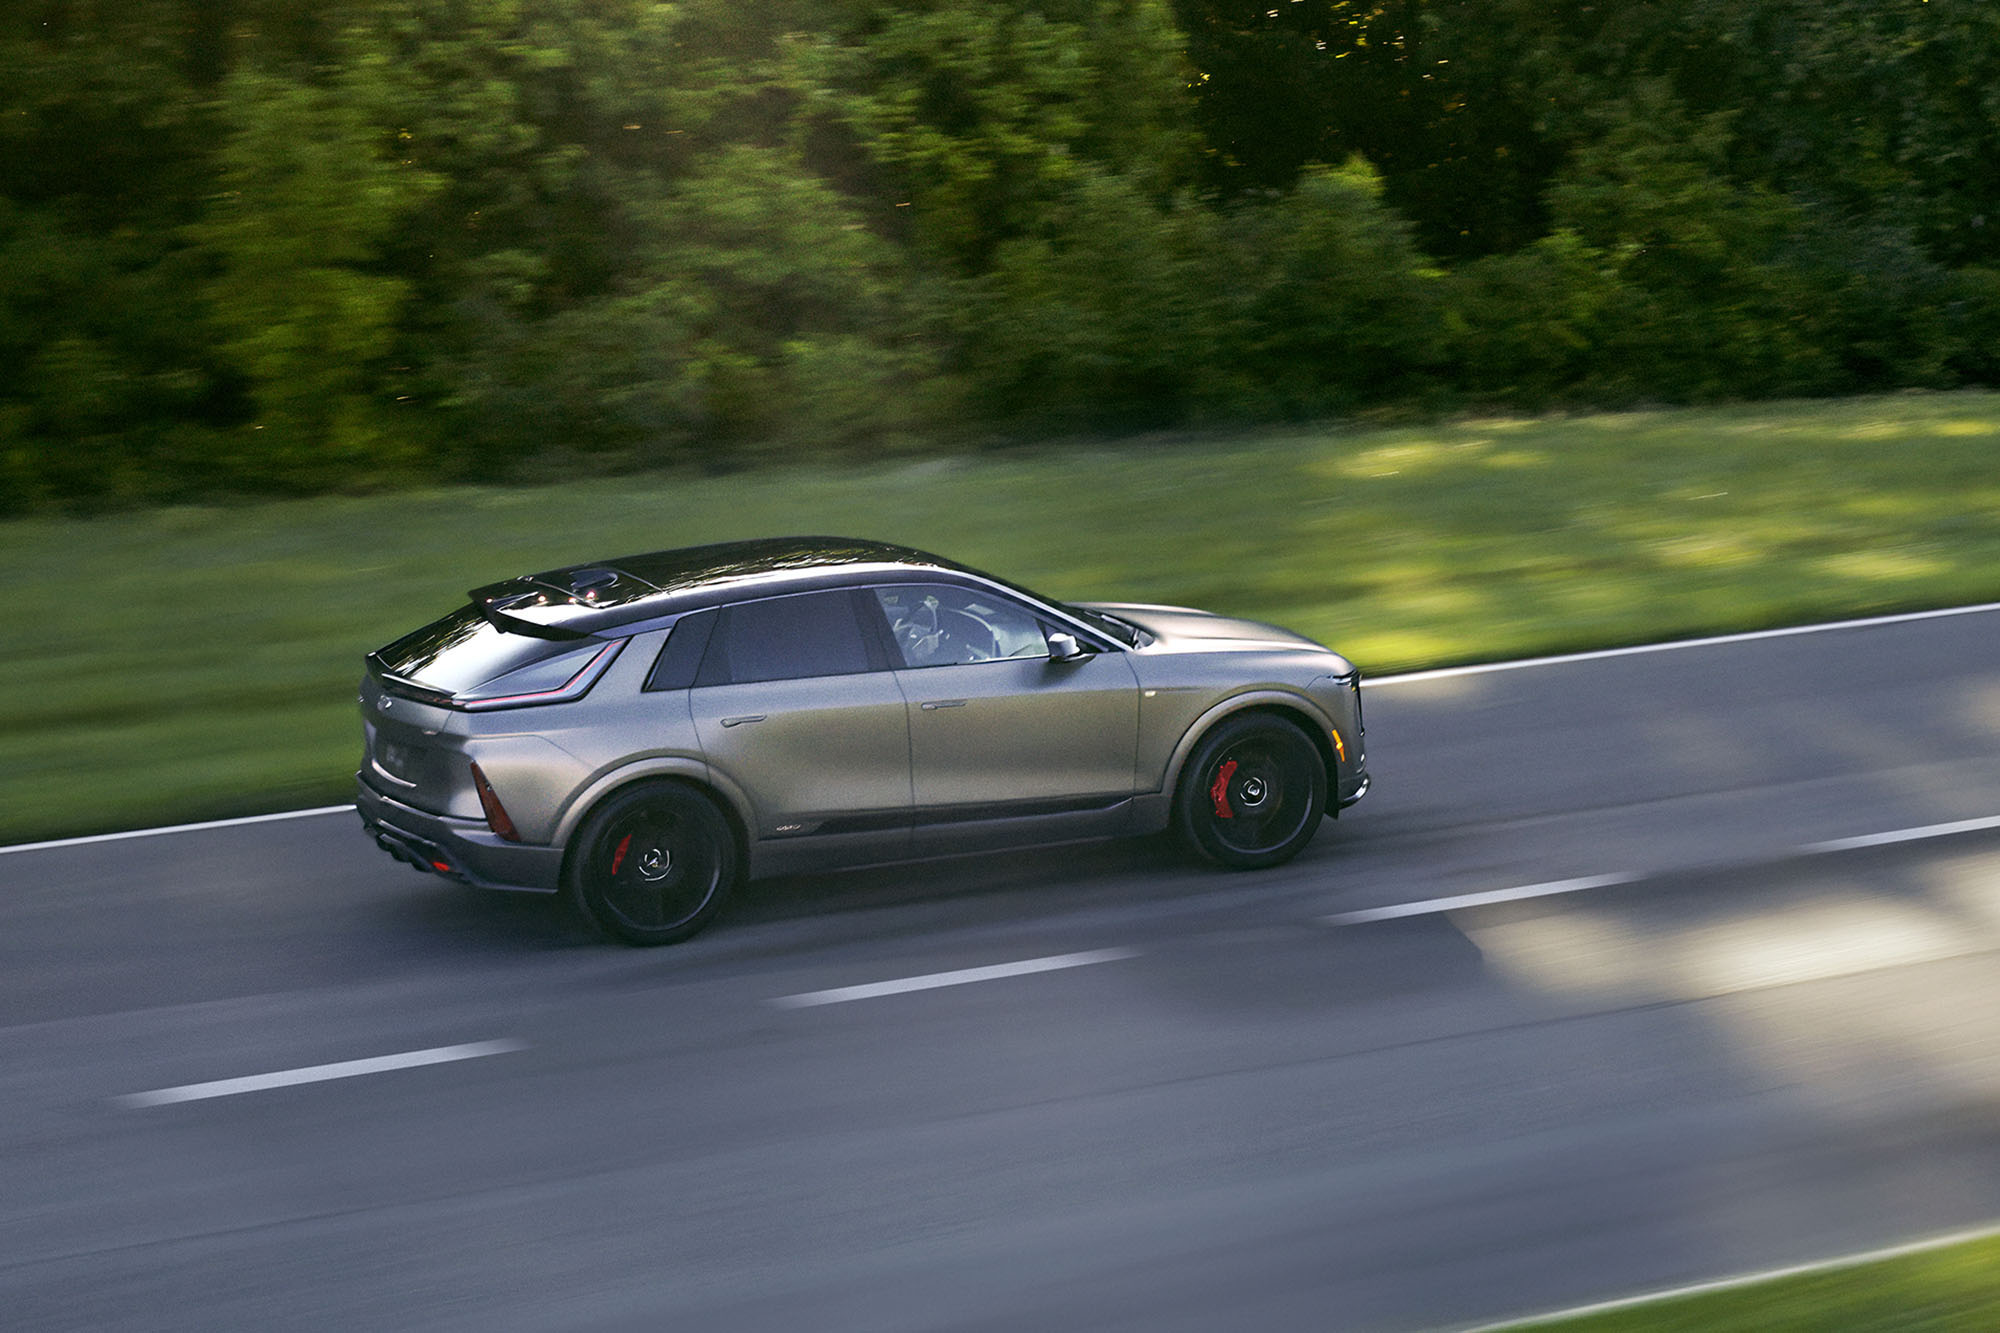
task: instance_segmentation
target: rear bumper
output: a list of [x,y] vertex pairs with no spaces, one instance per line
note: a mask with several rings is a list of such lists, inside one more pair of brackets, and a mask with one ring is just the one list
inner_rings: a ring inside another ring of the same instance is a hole
[[356,806],[365,832],[391,857],[419,870],[485,888],[553,892],[560,886],[562,849],[513,843],[497,837],[483,822],[449,818],[416,809],[372,788],[364,774],[358,774]]

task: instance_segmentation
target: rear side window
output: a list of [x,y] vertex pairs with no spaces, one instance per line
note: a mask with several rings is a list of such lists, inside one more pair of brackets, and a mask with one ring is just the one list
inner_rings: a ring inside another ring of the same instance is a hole
[[856,674],[876,669],[855,610],[854,595],[845,589],[741,603],[722,609],[695,684],[708,685]]
[[645,687],[649,691],[678,690],[687,688],[694,683],[719,613],[713,610],[702,610],[685,616],[675,623],[649,677]]
[[[550,665],[548,678],[568,679],[602,646],[601,642],[554,641],[503,631],[482,617],[477,608],[469,605],[381,649],[374,656],[384,669],[396,676],[454,696],[556,659],[575,656],[575,661],[567,665]],[[538,684],[544,677],[534,674],[522,679],[529,684]]]

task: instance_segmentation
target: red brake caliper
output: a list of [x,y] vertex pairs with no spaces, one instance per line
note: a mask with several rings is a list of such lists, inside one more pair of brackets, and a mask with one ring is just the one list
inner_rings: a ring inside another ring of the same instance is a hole
[[632,838],[632,834],[627,834],[620,842],[615,850],[609,873],[616,876],[628,851]]
[[1238,767],[1238,762],[1232,759],[1224,762],[1220,767],[1216,778],[1209,791],[1217,818],[1226,819],[1233,818],[1233,812],[1228,799],[1228,785]]

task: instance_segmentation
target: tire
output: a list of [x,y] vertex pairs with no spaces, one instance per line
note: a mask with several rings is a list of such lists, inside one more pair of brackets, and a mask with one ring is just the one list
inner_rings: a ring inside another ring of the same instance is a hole
[[594,809],[579,828],[565,873],[566,887],[575,905],[605,933],[634,946],[652,946],[677,942],[696,934],[718,914],[739,877],[741,860],[731,826],[712,800],[692,787],[672,782],[654,782],[623,789]]
[[1244,713],[1221,721],[1197,743],[1182,773],[1174,801],[1174,825],[1183,844],[1198,857],[1231,869],[1253,869],[1279,865],[1293,858],[1313,838],[1325,813],[1328,781],[1324,760],[1311,739],[1296,725],[1272,714]]

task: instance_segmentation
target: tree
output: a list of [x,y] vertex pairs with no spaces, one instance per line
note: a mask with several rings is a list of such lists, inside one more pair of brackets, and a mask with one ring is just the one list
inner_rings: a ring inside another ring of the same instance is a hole
[[352,86],[371,72],[363,63],[325,87],[248,69],[231,75],[221,91],[231,135],[219,151],[219,197],[209,216],[191,230],[215,262],[206,293],[228,359],[247,382],[257,412],[234,462],[243,481],[310,490],[391,474],[414,464],[412,439],[387,421],[396,395],[390,362],[409,282],[380,266],[385,240],[417,203],[437,188],[436,179],[390,154]]
[[876,166],[877,204],[907,212],[906,233],[924,258],[961,275],[981,272],[1005,242],[1028,235],[1077,188],[1107,172],[1123,176],[1157,200],[1165,200],[1184,179],[1192,146],[1180,101],[1183,78],[1179,36],[1160,0],[927,0],[905,5],[871,0],[853,6],[831,35],[804,51],[806,78],[823,90],[831,115],[807,108],[822,130],[851,136],[861,156]]

